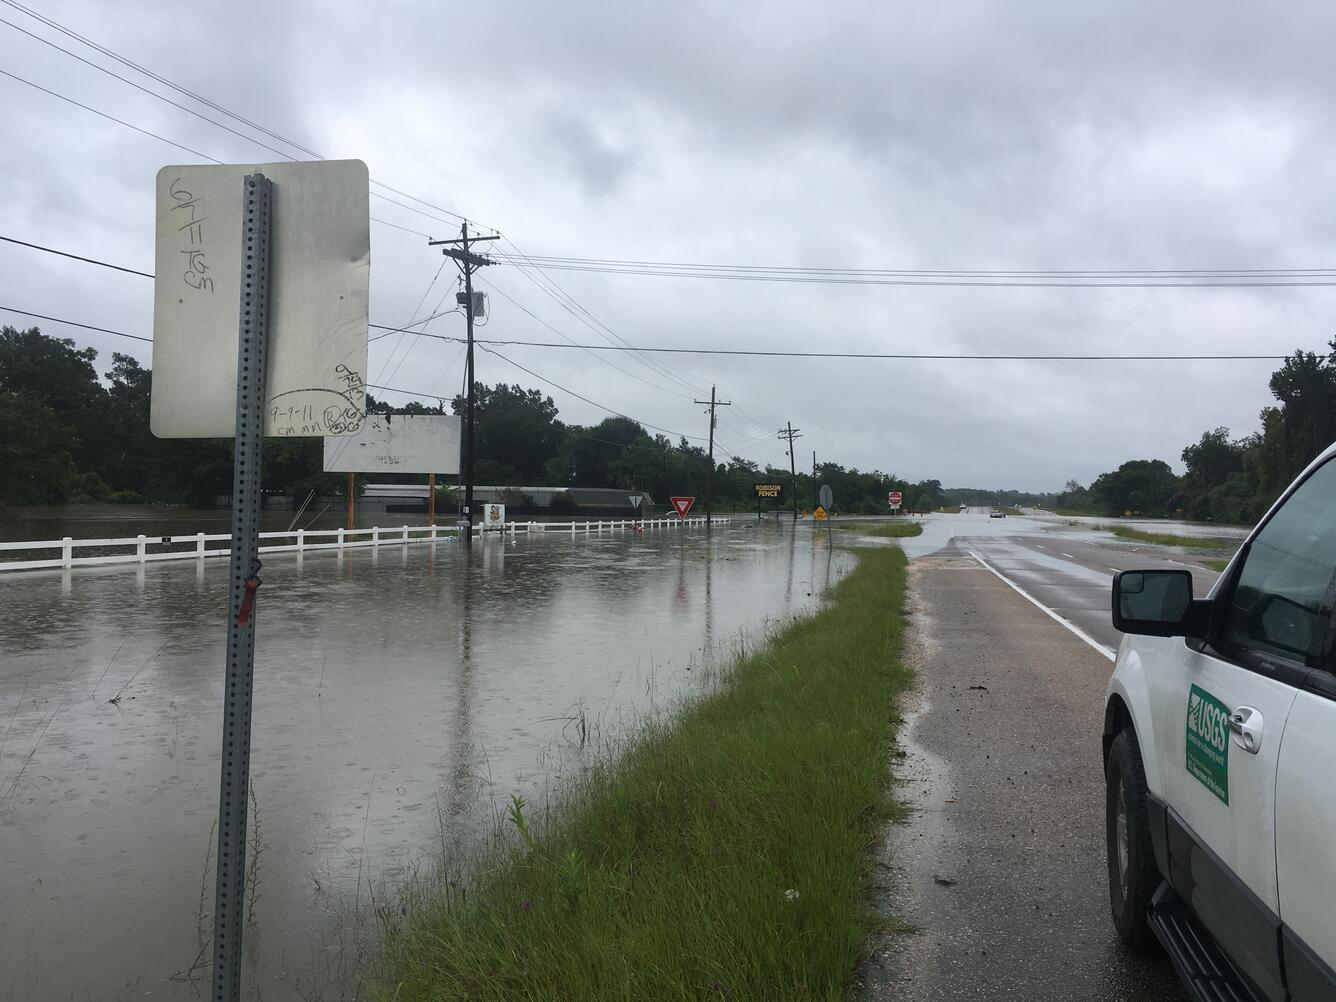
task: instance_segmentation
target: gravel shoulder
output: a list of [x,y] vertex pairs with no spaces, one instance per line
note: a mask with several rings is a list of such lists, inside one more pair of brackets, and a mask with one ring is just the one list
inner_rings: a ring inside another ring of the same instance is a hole
[[1118,943],[1108,915],[1100,744],[1103,695],[1111,664],[954,546],[912,564],[905,662],[918,676],[892,760],[898,798],[910,805],[909,816],[874,850],[881,912],[888,926],[852,985],[851,997],[862,1000],[1028,999],[1041,1000],[1187,999],[1166,959],[1132,955]]

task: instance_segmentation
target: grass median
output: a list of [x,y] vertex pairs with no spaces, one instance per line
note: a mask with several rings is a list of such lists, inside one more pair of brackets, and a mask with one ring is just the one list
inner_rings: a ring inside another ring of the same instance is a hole
[[384,999],[523,999],[840,998],[876,921],[870,906],[867,850],[894,811],[888,790],[888,749],[894,726],[893,700],[910,679],[900,660],[906,560],[899,548],[861,550],[857,567],[833,589],[825,609],[796,621],[726,672],[716,689],[664,723],[651,725],[625,752],[594,769],[541,828],[526,816],[522,803],[511,804],[506,845],[472,878],[424,886],[386,921]]
[[1169,534],[1148,532],[1124,526],[1112,525],[1104,525],[1099,528],[1121,538],[1159,545],[1206,549],[1228,549],[1236,545],[1225,540]]

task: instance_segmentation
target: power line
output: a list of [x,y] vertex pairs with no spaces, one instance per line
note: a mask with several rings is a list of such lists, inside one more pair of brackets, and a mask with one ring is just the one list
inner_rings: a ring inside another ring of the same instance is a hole
[[[643,352],[791,358],[863,359],[949,361],[1283,361],[1291,355],[1243,354],[969,354],[921,353],[821,352],[635,346],[631,349],[605,345],[570,345],[561,343],[479,339],[474,343],[496,354],[494,347],[520,346],[565,349],[578,348],[597,351],[631,350]],[[153,339],[0,305],[0,310],[152,343]],[[462,338],[406,330],[415,336],[462,343]],[[368,325],[394,334],[406,328],[386,328],[381,325]]]
[[[750,265],[722,263],[700,263],[588,258],[551,255],[525,255],[525,261],[558,264],[570,264],[635,268],[666,268],[711,271],[884,276],[895,277],[1050,277],[1058,276],[1079,277],[1157,276],[1180,277],[1203,277],[1215,275],[1279,275],[1283,276],[1336,275],[1336,268],[1256,268],[1234,269],[1205,268],[1189,269],[1045,269],[1023,270],[1001,269],[875,269],[869,268]],[[500,253],[499,258],[506,259],[514,256]]]
[[[1336,286],[1336,273],[1326,272],[1314,273],[1332,275],[1330,280],[1300,278],[1297,272],[1293,280],[1229,278],[1185,279],[1169,276],[1156,280],[1060,279],[988,279],[968,280],[944,278],[895,278],[885,277],[691,270],[683,269],[648,268],[551,263],[543,266],[554,270],[621,275],[772,283],[903,287],[1095,289],[1278,288],[1311,288]],[[518,265],[515,260],[506,260],[499,263]]]
[[6,236],[0,234],[0,240],[14,244],[95,265],[152,279],[154,274],[86,257]]
[[[538,316],[487,279],[479,279],[493,291],[541,325],[564,339],[573,347],[578,343],[560,330]],[[690,395],[671,390],[610,362],[601,356],[593,353],[591,349],[584,348],[594,357],[625,375],[663,392],[684,399],[693,399]]]
[[634,421],[646,427],[683,438],[705,441],[703,437],[690,435],[645,422],[596,402],[582,395],[538,374],[480,342],[474,342],[482,349],[548,385],[612,415]]
[[[97,52],[235,121],[318,160],[329,159],[313,149],[245,117],[133,61],[52,19],[14,0],[0,1],[60,33],[87,46]],[[125,78],[50,41],[9,22],[3,21],[11,27],[121,81],[186,112],[290,159],[296,158],[175,102],[166,97]],[[372,184],[458,220],[466,218],[460,214],[380,181],[371,178]],[[385,200],[430,218],[430,214],[391,199]]]
[[[13,73],[0,67],[0,74],[55,98],[136,132],[164,143],[191,155],[215,164],[222,165],[224,161],[147,129],[138,126]],[[440,222],[446,222],[423,211],[376,192],[369,195]],[[430,238],[429,234],[421,233],[371,215],[372,221]]]
[[99,332],[152,344],[154,339],[119,331],[90,325],[22,310],[7,306],[0,306],[0,310],[24,316],[58,323],[87,330]]
[[[538,266],[532,266],[544,279],[540,283],[523,265],[517,265],[526,277],[582,323],[607,341],[629,346],[628,342],[579,303]],[[703,387],[678,375],[669,367],[649,357],[641,359],[643,364],[693,393],[704,392]],[[510,244],[520,256],[527,260],[527,255],[508,237],[505,241]]]

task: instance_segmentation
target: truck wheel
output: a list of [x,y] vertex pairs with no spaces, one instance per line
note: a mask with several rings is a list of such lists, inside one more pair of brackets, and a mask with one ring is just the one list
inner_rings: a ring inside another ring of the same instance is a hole
[[1111,745],[1106,768],[1106,831],[1111,911],[1116,930],[1124,943],[1137,950],[1148,951],[1156,941],[1146,918],[1151,898],[1161,881],[1155,862],[1149,827],[1146,782],[1141,755],[1134,731],[1129,727],[1120,732]]

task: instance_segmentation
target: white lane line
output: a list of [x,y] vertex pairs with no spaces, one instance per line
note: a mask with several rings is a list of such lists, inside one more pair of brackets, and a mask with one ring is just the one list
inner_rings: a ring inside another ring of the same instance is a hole
[[1039,548],[1047,548],[1042,544],[1036,543],[1035,545]]
[[1069,559],[1075,560],[1076,558],[1072,555],[1068,553],[1062,552],[1061,555],[1062,556]]
[[1120,568],[1109,566],[1108,568],[1116,574],[1121,572]]
[[1097,651],[1111,661],[1116,660],[1116,652],[1098,641],[1079,627],[1041,603],[1009,578],[1002,574],[976,552],[970,549],[969,554],[983,566],[1023,597]]

